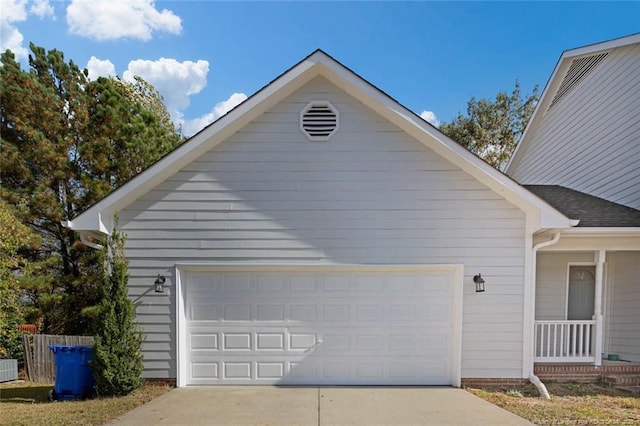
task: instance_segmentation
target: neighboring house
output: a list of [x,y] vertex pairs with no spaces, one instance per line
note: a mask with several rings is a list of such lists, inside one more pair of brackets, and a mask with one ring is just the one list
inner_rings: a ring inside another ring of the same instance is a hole
[[536,280],[536,361],[584,361],[600,365],[602,354],[640,363],[640,34],[625,37],[564,52],[551,77],[523,137],[506,170],[507,174],[569,217],[580,221],[575,228],[541,231],[536,234],[535,243],[553,237],[553,241],[538,251]]
[[[536,306],[536,244],[579,223],[571,216],[491,167],[322,51],[316,51],[144,172],[69,223],[88,244],[112,230],[114,213],[119,215],[119,226],[128,236],[126,251],[130,264],[130,294],[137,307],[137,317],[147,336],[144,345],[145,378],[175,378],[178,385],[209,384],[462,385],[475,382],[520,383],[532,375],[537,344],[534,340]],[[603,241],[625,241],[624,262],[629,280],[639,261],[637,238],[615,237]],[[577,255],[594,257],[602,249],[587,247],[595,238],[577,238],[587,244]],[[538,296],[544,312],[562,301]],[[154,282],[166,278],[164,293],[154,293]],[[474,277],[485,279],[485,292],[477,292]],[[591,324],[594,340],[601,334]]]

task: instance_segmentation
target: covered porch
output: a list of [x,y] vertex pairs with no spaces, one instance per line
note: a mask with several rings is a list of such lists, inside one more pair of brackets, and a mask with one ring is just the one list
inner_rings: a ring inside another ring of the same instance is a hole
[[640,339],[640,235],[620,235],[586,233],[574,229],[562,234],[555,243],[541,249],[536,256],[534,343],[534,356],[535,372],[545,371],[545,365],[568,365],[597,367],[592,374],[602,374],[601,366],[612,366],[617,362],[627,362],[616,367],[634,365],[636,374],[640,373]]

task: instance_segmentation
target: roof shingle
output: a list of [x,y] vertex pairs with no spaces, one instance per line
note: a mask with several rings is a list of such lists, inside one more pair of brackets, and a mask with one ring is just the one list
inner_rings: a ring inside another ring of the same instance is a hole
[[522,185],[569,218],[580,220],[578,227],[640,227],[640,210],[623,205],[557,185]]

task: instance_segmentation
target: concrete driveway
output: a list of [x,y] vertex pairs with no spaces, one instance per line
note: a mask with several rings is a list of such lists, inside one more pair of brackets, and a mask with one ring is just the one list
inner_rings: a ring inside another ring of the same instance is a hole
[[111,423],[115,425],[312,425],[497,425],[532,425],[532,423],[487,402],[461,389],[425,387],[330,387],[211,386],[178,388],[128,413]]

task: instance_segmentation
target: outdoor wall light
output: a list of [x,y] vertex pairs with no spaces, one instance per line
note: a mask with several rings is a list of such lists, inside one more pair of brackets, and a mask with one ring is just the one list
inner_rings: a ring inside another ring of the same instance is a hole
[[155,285],[155,292],[158,293],[164,293],[164,285],[166,281],[166,277],[159,274],[158,275],[158,276],[154,283]]
[[474,284],[475,282],[476,286],[476,292],[484,292],[485,290],[485,281],[481,276],[481,274],[478,274],[473,277]]

